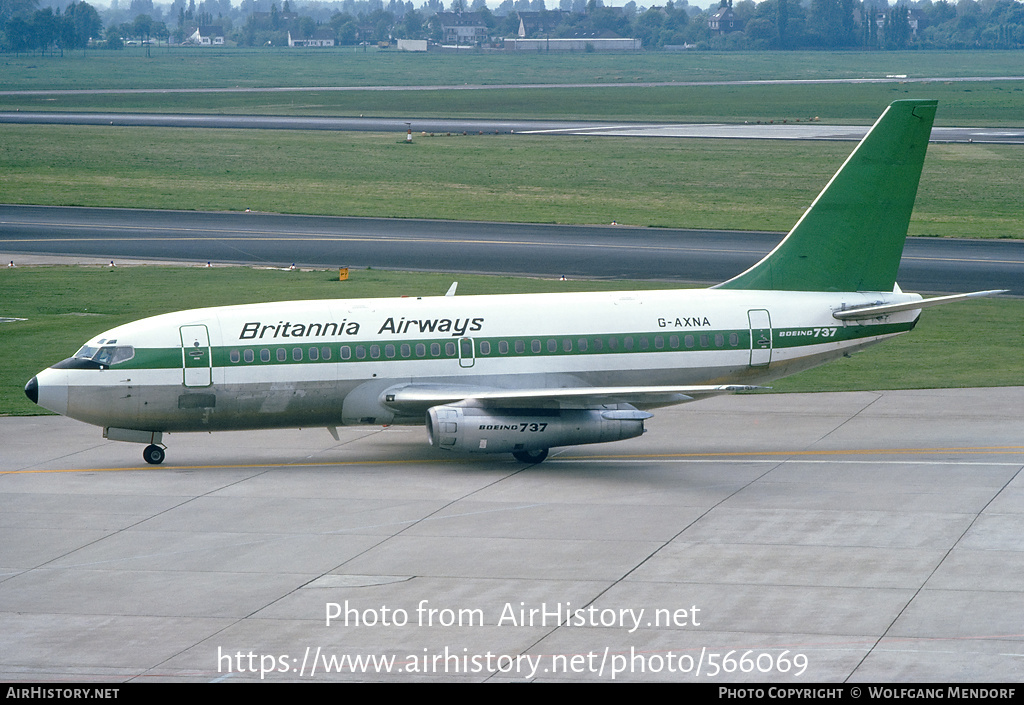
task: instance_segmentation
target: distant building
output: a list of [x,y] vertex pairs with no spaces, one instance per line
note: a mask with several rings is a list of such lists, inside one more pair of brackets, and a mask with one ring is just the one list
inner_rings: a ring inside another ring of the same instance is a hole
[[201,46],[219,46],[224,45],[225,41],[223,30],[221,26],[198,26],[185,42]]
[[397,39],[397,47],[398,51],[425,52],[428,50],[428,40]]
[[431,24],[440,23],[442,44],[473,45],[486,41],[488,33],[487,26],[480,12],[440,12],[435,14],[431,20]]
[[331,47],[335,46],[335,37],[332,29],[322,28],[317,28],[309,38],[294,38],[290,30],[288,33],[288,47]]
[[708,26],[712,33],[725,34],[742,30],[743,26],[736,16],[732,8],[732,0],[728,0],[728,5],[724,7],[720,7],[708,20]]
[[[920,10],[914,9],[908,10],[908,22],[912,36],[916,38],[920,22],[923,16]],[[887,18],[889,14],[887,10],[876,12],[875,20],[877,28],[883,30]]]
[[639,51],[642,47],[642,40],[637,38],[596,38],[587,38],[515,39],[511,38],[505,39],[504,46],[506,51],[543,53],[550,52],[579,52],[624,51]]

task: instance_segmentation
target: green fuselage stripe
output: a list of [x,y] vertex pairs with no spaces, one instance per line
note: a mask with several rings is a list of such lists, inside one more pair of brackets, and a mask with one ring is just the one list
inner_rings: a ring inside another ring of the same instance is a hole
[[[343,342],[336,340],[316,342],[304,337],[293,342],[275,341],[274,345],[236,345],[214,347],[212,361],[213,367],[237,367],[263,365],[325,364],[371,362],[398,360],[447,360],[471,357],[476,359],[671,353],[751,350],[750,329],[640,332],[627,334],[487,337],[454,337],[419,339],[383,339]],[[771,348],[788,349],[824,344],[846,342],[910,331],[914,323],[788,328],[772,329]],[[178,369],[182,367],[181,347],[168,348],[137,348],[133,358],[114,366],[119,369]],[[468,339],[472,339],[472,350],[464,347],[460,356],[460,346]]]

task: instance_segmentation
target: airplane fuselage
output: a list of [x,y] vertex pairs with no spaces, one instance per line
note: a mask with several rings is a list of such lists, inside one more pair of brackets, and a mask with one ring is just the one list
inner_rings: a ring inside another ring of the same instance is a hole
[[112,329],[89,341],[78,355],[38,374],[38,404],[78,420],[106,427],[167,432],[365,424],[423,423],[426,406],[388,404],[388,391],[409,384],[498,389],[760,384],[828,361],[913,327],[918,312],[904,312],[869,321],[838,321],[833,311],[872,303],[914,301],[918,295],[885,294],[668,290],[660,291],[279,302],[192,310],[156,316]]

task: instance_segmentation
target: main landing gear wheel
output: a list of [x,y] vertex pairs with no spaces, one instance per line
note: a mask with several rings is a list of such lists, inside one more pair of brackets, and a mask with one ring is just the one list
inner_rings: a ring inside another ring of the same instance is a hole
[[145,461],[150,464],[157,465],[162,463],[165,458],[165,449],[155,444],[151,444],[144,449],[143,456]]
[[547,449],[540,449],[542,450],[526,451],[517,451],[513,452],[514,459],[524,463],[533,464],[539,463],[547,458],[549,450]]

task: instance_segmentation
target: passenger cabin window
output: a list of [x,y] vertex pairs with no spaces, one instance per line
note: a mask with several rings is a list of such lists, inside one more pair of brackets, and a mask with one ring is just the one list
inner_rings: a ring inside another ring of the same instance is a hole
[[[742,336],[736,332],[710,333],[675,335],[611,335],[589,338],[500,339],[495,341],[481,340],[475,341],[475,354],[479,356],[506,355],[513,353],[517,355],[604,352],[666,350],[738,347]],[[349,346],[343,345],[336,349],[342,361],[372,359],[447,358],[472,359],[474,355],[474,340],[464,337],[456,341],[405,343],[398,344],[388,343]],[[274,357],[279,362],[296,361],[330,361],[333,355],[332,347],[324,347],[262,349],[229,350],[230,363],[253,363],[257,354],[260,362],[269,363]],[[134,358],[133,346],[112,345],[101,340],[100,345],[84,346],[75,354],[75,358],[91,360],[103,366],[113,365]]]

